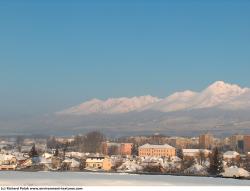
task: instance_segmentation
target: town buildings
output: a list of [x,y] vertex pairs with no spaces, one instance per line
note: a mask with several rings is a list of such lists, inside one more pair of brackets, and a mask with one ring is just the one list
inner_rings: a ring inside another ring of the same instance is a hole
[[176,149],[173,147],[167,144],[161,145],[156,145],[146,144],[139,147],[139,156],[142,157],[148,156],[163,157],[171,157],[176,155]]
[[200,135],[199,138],[199,147],[202,149],[211,149],[213,146],[213,139],[214,139],[212,134],[207,133],[207,134]]
[[131,155],[132,153],[132,151],[133,143],[124,143],[108,142],[103,142],[102,145],[102,153],[105,155]]
[[245,153],[250,152],[250,135],[244,135],[243,139],[244,145],[244,152],[247,152]]
[[190,148],[197,147],[199,143],[195,138],[194,138],[178,137],[171,137],[167,139],[167,143],[172,146],[179,149],[186,149]]
[[244,136],[243,135],[239,135],[238,134],[234,135],[233,134],[230,138],[229,136],[229,144],[231,149],[234,150],[239,151],[243,151],[243,144],[242,144]]

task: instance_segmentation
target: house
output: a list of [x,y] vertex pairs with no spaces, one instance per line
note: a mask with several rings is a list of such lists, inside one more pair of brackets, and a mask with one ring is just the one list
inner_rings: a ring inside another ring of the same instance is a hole
[[19,163],[19,167],[22,169],[29,168],[32,166],[32,159],[30,158],[28,158],[20,164]]
[[19,166],[26,161],[27,157],[28,158],[30,157],[22,153],[18,152],[13,152],[12,155],[15,156],[17,163],[16,161],[17,165],[18,166]]
[[211,152],[210,150],[204,149],[183,149],[183,156],[186,158],[199,158],[199,157],[201,154],[202,153],[205,155],[203,156],[207,158]]
[[86,154],[85,153],[77,152],[66,152],[65,156],[71,158],[76,158],[80,160],[81,159],[85,158]]
[[6,154],[0,154],[0,170],[15,170],[17,166],[17,161],[15,156],[14,155]]
[[5,164],[16,164],[17,161],[15,156],[10,154],[0,154],[0,165]]
[[42,158],[43,157],[47,159],[53,158],[52,157],[53,155],[49,153],[46,152],[42,154]]
[[58,169],[58,171],[61,167],[62,163],[62,159],[60,157],[56,157],[54,155],[51,159],[51,163],[53,163],[51,165],[52,169]]
[[51,169],[52,163],[51,158],[39,157],[39,164],[41,168],[41,169],[46,170],[47,170]]
[[156,145],[146,144],[139,147],[139,155],[140,157],[149,156],[154,157],[152,156],[159,157],[171,157],[176,155],[176,149],[173,147],[167,144],[161,145]]
[[225,168],[223,173],[220,174],[224,177],[231,177],[236,178],[249,177],[249,175],[250,175],[248,171],[244,170],[243,168],[239,168],[236,166],[232,166],[228,168]]
[[228,151],[223,154],[223,159],[226,161],[233,161],[231,160],[238,161],[240,158],[240,154],[238,152],[234,151]]
[[21,152],[24,153],[29,153],[32,147],[32,145],[27,145],[29,146],[24,145],[22,146],[21,147]]
[[16,170],[17,165],[15,164],[11,165],[10,163],[9,165],[5,164],[7,165],[3,164],[1,165],[0,166],[0,170]]
[[102,169],[105,171],[110,171],[112,167],[112,162],[110,158],[106,157],[105,157],[103,161],[103,164]]
[[86,169],[97,169],[95,170],[99,169],[102,169],[103,165],[103,162],[105,157],[88,157],[86,160]]
[[98,156],[94,157],[93,155],[92,157],[88,157],[85,162],[85,169],[90,170],[99,170],[110,171],[113,165],[112,166],[112,161],[110,157]]
[[64,170],[70,170],[72,171],[79,170],[80,164],[80,162],[73,158],[66,158],[66,159],[62,161],[62,165]]

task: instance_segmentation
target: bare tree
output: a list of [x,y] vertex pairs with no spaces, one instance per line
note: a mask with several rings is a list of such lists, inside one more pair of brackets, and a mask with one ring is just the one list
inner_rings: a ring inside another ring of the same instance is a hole
[[47,139],[47,148],[53,149],[51,148],[57,148],[55,147],[59,145],[58,144],[54,136]]
[[69,143],[67,142],[65,142],[62,147],[63,151],[63,159],[65,160],[66,151],[68,150]]
[[190,167],[195,164],[195,159],[192,157],[184,157],[182,161],[181,168],[183,170],[184,170]]
[[198,158],[198,162],[201,166],[202,165],[205,163],[206,159],[204,151],[200,150],[199,153]]
[[16,139],[16,143],[18,151],[21,152],[21,148],[24,140],[24,137],[22,136],[17,136]]
[[108,155],[118,155],[119,153],[119,147],[117,145],[114,145],[110,146],[108,153]]
[[92,131],[94,132],[90,132],[86,134],[84,141],[84,151],[87,152],[93,153],[100,152],[101,152],[101,143],[106,139],[104,135],[101,132],[97,131]]

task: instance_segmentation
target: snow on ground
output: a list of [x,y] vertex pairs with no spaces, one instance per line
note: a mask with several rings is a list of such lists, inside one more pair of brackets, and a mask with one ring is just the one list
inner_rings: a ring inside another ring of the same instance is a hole
[[128,172],[133,172],[140,171],[144,168],[143,167],[139,165],[134,161],[131,161],[129,160],[125,162],[118,168],[119,171]]
[[227,177],[248,177],[250,176],[249,172],[243,169],[244,168],[239,168],[236,166],[232,166],[228,168],[225,168],[224,172],[220,174],[222,174],[222,176]]
[[194,165],[184,171],[186,174],[190,174],[201,175],[206,175],[208,174],[206,168],[198,164],[194,164]]
[[201,177],[175,176],[165,175],[133,175],[121,173],[122,174],[114,173],[102,173],[80,172],[29,172],[7,171],[0,171],[0,186],[42,186],[46,185],[53,186],[157,186],[221,186],[250,186],[250,180],[228,179],[221,178]]

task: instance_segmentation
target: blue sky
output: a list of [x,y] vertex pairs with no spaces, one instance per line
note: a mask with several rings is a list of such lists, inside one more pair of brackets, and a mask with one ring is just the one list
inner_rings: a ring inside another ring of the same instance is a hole
[[5,116],[12,115],[26,115],[46,113],[60,110],[79,103],[94,97],[102,99],[109,97],[151,95],[164,97],[175,91],[179,91],[187,89],[198,91],[214,81],[221,80],[250,87],[250,1],[225,1],[221,0],[203,1],[194,0],[186,1],[137,1],[133,0],[119,1],[60,1],[54,0],[32,1],[14,1],[2,0],[0,4],[0,25],[0,114]]

